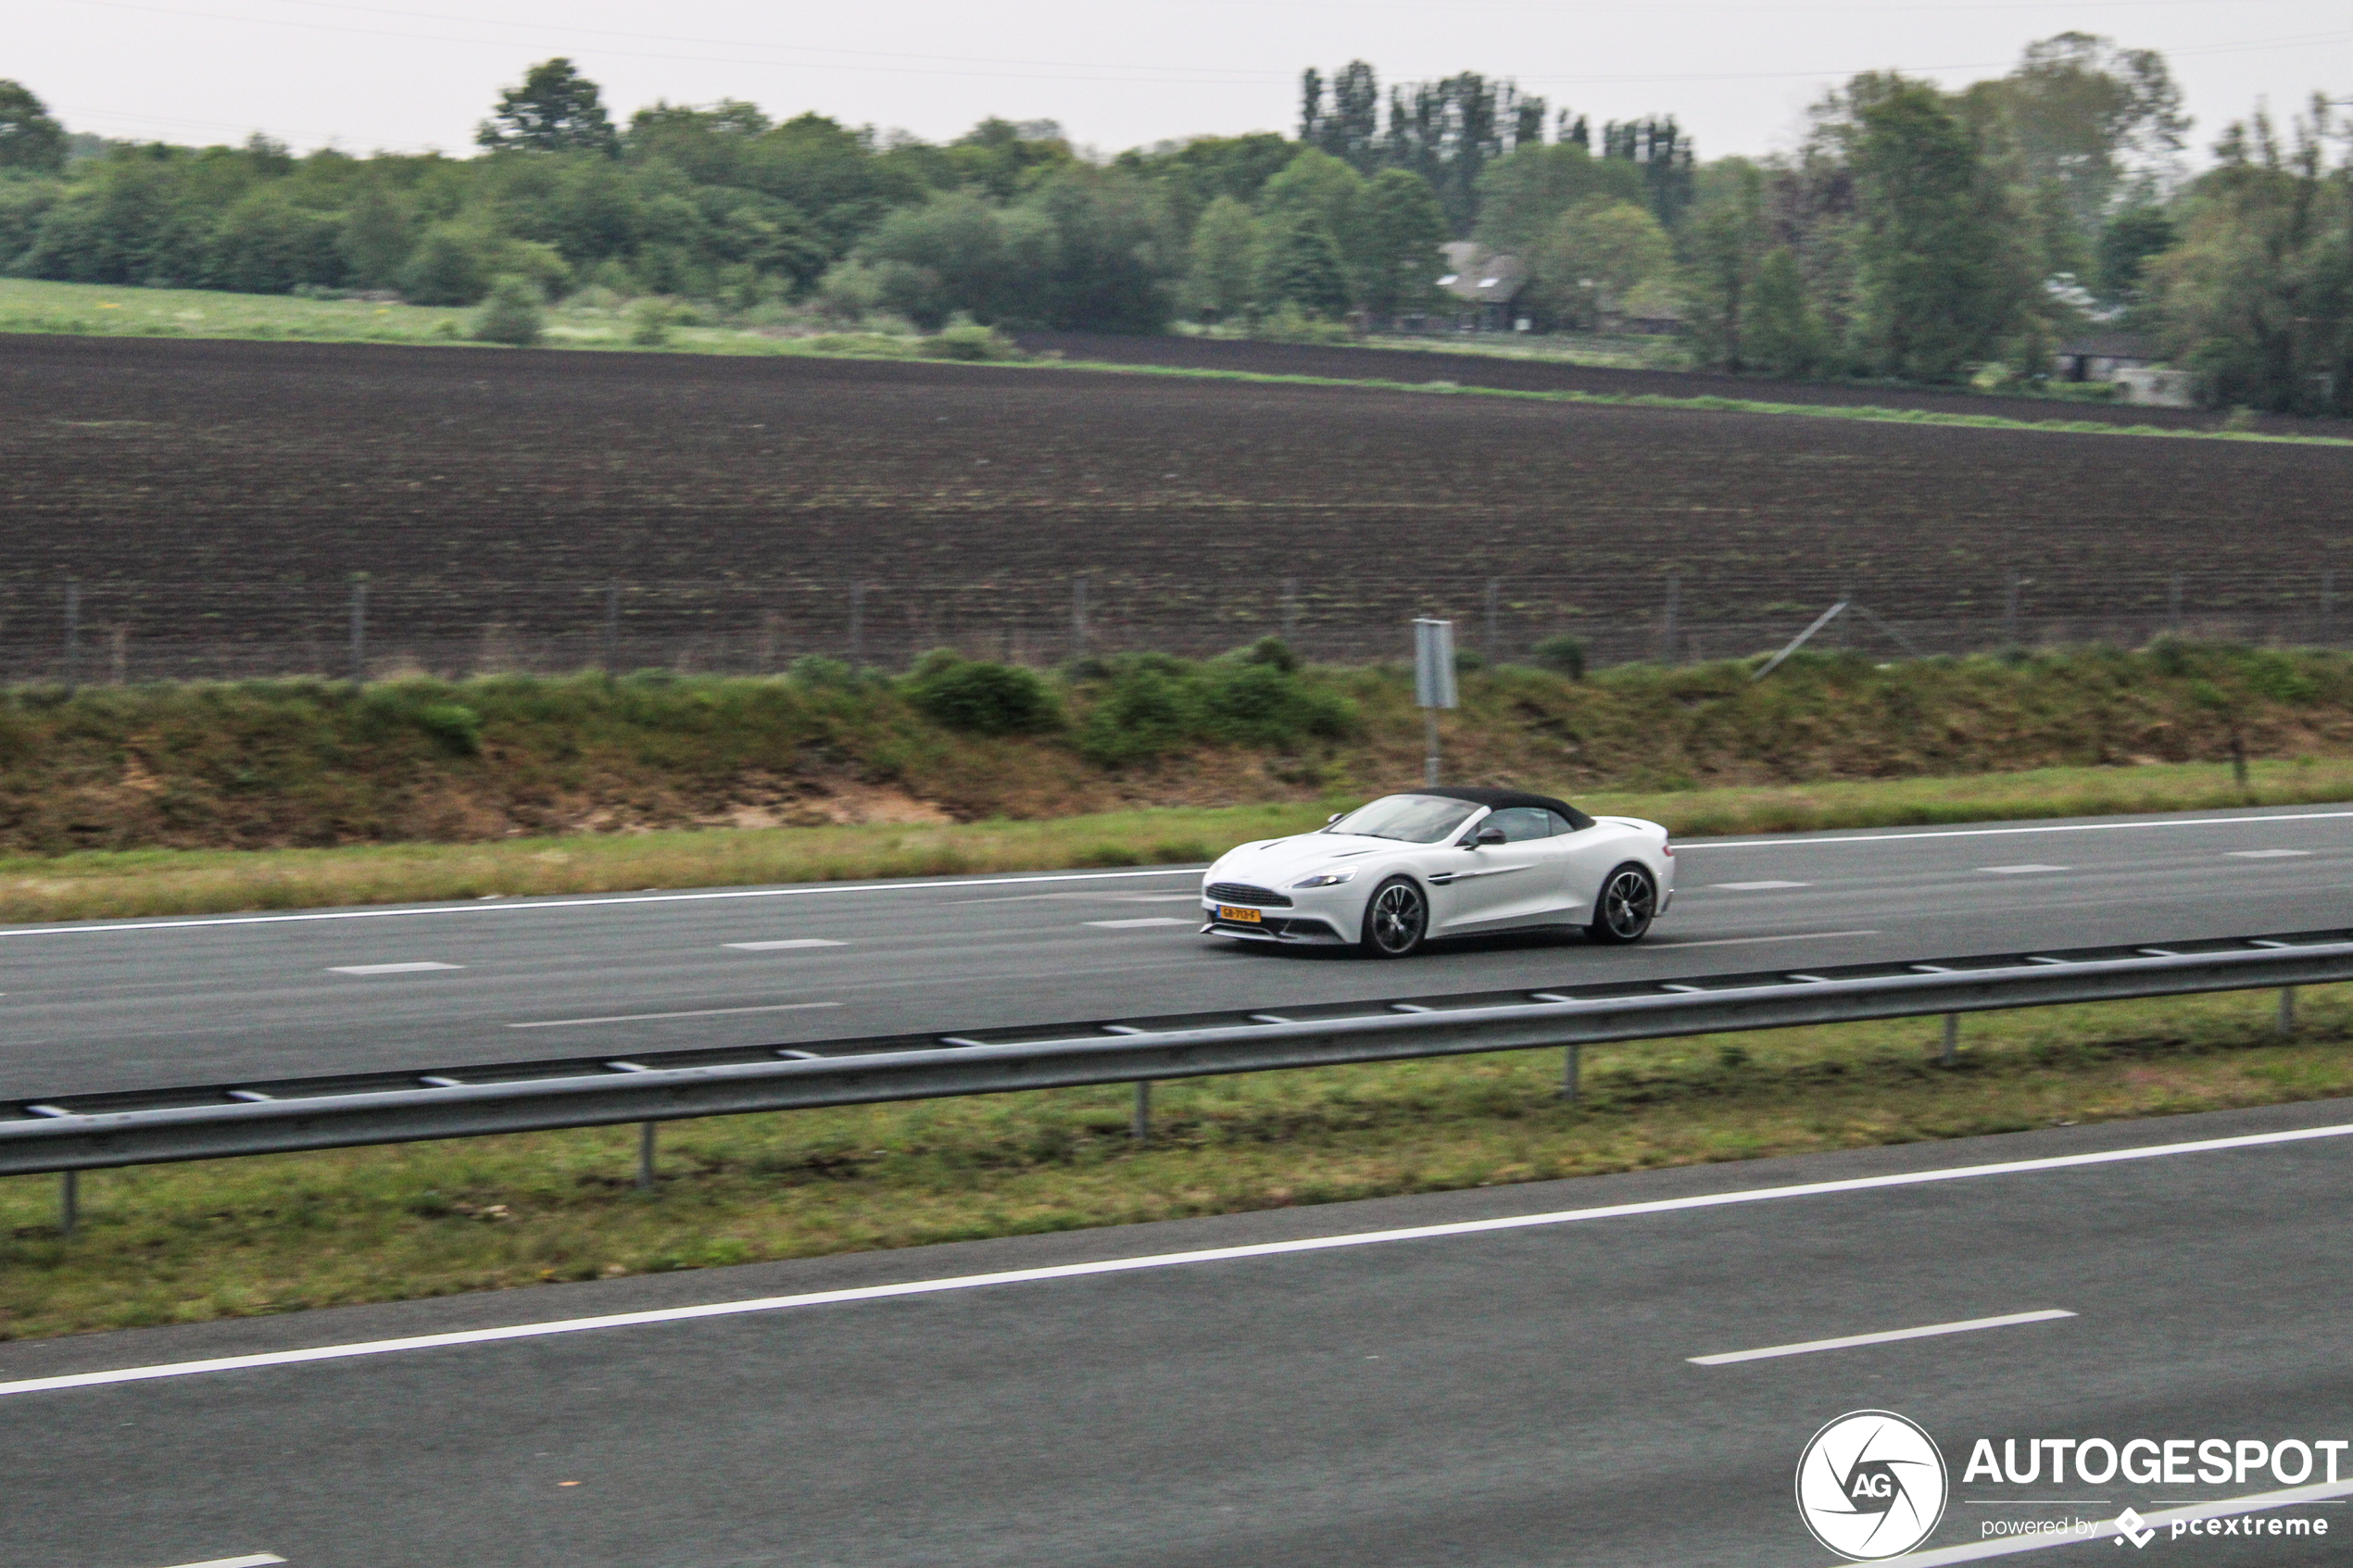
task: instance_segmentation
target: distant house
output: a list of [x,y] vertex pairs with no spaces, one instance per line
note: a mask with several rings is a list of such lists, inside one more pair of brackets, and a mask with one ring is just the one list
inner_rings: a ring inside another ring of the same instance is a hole
[[2122,401],[2128,404],[2188,408],[2196,405],[2196,377],[2192,371],[2155,367],[2129,367],[2116,370],[2111,378]]
[[1528,270],[1517,257],[1491,252],[1472,241],[1454,241],[1441,247],[1449,270],[1436,280],[1437,286],[1457,302],[1455,326],[1464,331],[1509,331],[1514,325],[1513,306],[1528,283]]
[[1675,335],[1686,326],[1686,317],[1668,291],[1645,282],[1621,296],[1604,295],[1596,316],[1595,330],[1604,335]]
[[2058,380],[2077,383],[2115,381],[2118,370],[2145,369],[2155,366],[2160,358],[2147,339],[2133,333],[2094,334],[2061,345],[2053,354],[2054,371]]

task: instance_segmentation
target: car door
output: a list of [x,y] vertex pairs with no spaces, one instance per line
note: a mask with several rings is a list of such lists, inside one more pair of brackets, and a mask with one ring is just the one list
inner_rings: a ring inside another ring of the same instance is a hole
[[[1540,809],[1508,808],[1488,813],[1468,824],[1433,869],[1430,881],[1441,889],[1433,913],[1433,929],[1457,932],[1543,922],[1561,902],[1563,880],[1547,812]],[[1503,831],[1507,841],[1498,845],[1466,844],[1462,841],[1490,831]]]

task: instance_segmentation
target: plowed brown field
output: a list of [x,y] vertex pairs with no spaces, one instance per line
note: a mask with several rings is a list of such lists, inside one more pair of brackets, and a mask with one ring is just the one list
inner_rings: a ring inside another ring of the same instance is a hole
[[57,650],[64,580],[78,579],[84,658],[98,665],[106,646],[308,649],[308,667],[334,668],[352,573],[370,573],[374,646],[535,662],[595,656],[610,580],[622,582],[622,640],[707,636],[714,662],[840,646],[850,633],[849,583],[867,583],[857,633],[870,656],[952,641],[1057,656],[1069,642],[1073,579],[1087,576],[1092,637],[1216,647],[1282,624],[1287,580],[1302,637],[1335,655],[1418,612],[1478,615],[1491,580],[1504,646],[1566,625],[1641,639],[1677,576],[1681,627],[1737,638],[1803,621],[1842,586],[1901,625],[2145,630],[2179,611],[2187,621],[2327,630],[2320,587],[2353,521],[2353,448],[1965,429],[950,364],[18,336],[0,339],[0,654],[14,674]]

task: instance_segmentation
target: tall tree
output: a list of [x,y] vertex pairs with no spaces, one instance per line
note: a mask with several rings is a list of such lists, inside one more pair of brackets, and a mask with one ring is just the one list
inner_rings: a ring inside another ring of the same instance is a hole
[[1522,147],[1485,167],[1477,184],[1478,216],[1474,236],[1497,251],[1517,252],[1530,245],[1572,208],[1592,202],[1643,201],[1646,192],[1638,168],[1623,161],[1592,158],[1583,146],[1573,142]]
[[0,169],[17,169],[38,172],[54,172],[64,167],[68,138],[60,122],[49,115],[42,100],[19,82],[0,78]]
[[2104,220],[2121,201],[2151,202],[2161,196],[2176,176],[2191,119],[2183,110],[2183,95],[2161,54],[2150,49],[2119,49],[2108,38],[2071,31],[2029,44],[2019,66],[1999,80],[1976,83],[1960,94],[1954,107],[1980,132],[1997,132],[2015,153],[2025,182],[2055,186],[2078,237],[2088,245]]
[[1319,216],[1303,209],[1278,225],[1269,248],[1263,295],[1270,303],[1290,303],[1310,316],[1335,320],[1347,312],[1350,295],[1339,248]]
[[1692,335],[1704,360],[1737,373],[1749,366],[1748,336],[1752,293],[1767,238],[1762,171],[1747,159],[1727,158],[1710,166],[1687,230],[1689,259],[1686,280],[1686,306]]
[[1890,75],[1856,79],[1850,155],[1859,227],[1863,347],[1877,373],[1931,381],[1953,379],[1971,361],[1992,358],[1998,340],[2020,324],[2031,279],[2021,277],[2014,247],[2017,220],[1982,165],[1976,141],[1931,84]]
[[1194,309],[1222,321],[1247,317],[1256,301],[1261,240],[1259,225],[1247,206],[1229,195],[1219,195],[1203,209],[1192,233],[1186,287],[1187,303]]
[[1356,282],[1358,296],[1366,311],[1377,320],[1390,320],[1403,312],[1421,307],[1431,295],[1441,266],[1439,246],[1449,235],[1445,216],[1428,182],[1406,169],[1384,169],[1368,183],[1363,200]]
[[2353,155],[2331,169],[2325,146],[2341,131],[2326,101],[2317,98],[2284,142],[2266,114],[2231,127],[2216,148],[2217,167],[2196,181],[2184,198],[2182,244],[2151,264],[2174,346],[2204,374],[2213,401],[2283,412],[2353,414]]
[[619,140],[601,103],[598,86],[577,72],[570,59],[559,56],[531,67],[521,84],[503,90],[491,119],[477,127],[476,144],[493,150],[612,152]]
[[1678,228],[1693,194],[1694,148],[1672,115],[1604,125],[1604,157],[1632,163],[1641,170],[1648,204],[1661,223],[1670,229]]

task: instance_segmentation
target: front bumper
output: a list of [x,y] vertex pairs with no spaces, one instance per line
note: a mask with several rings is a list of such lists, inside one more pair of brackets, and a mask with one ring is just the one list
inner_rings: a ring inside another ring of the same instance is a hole
[[1265,913],[1260,922],[1231,922],[1219,919],[1217,904],[1203,904],[1204,923],[1200,933],[1245,940],[1309,945],[1340,945],[1347,941],[1329,920],[1313,915]]

